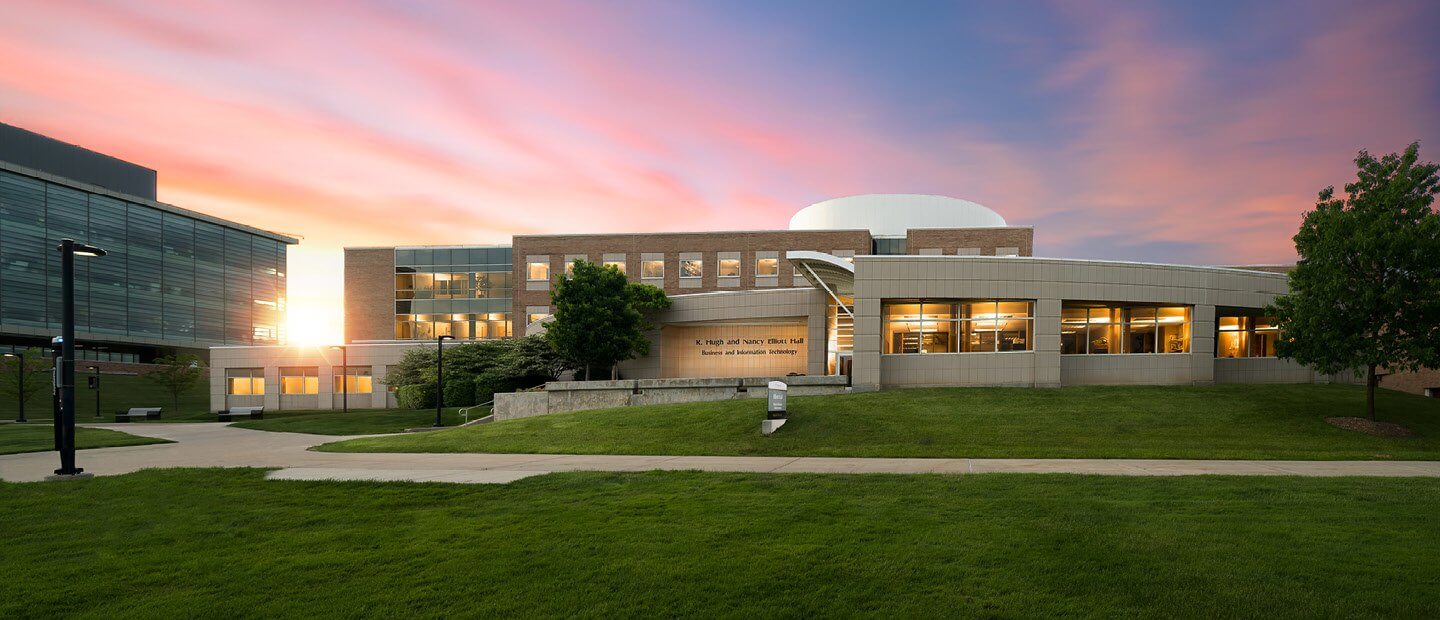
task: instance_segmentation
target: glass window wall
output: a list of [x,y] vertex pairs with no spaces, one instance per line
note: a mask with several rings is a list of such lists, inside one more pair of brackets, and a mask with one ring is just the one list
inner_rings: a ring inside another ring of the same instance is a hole
[[1221,316],[1217,319],[1216,357],[1225,358],[1256,357],[1276,357],[1275,343],[1279,336],[1279,331],[1272,317],[1237,315]]
[[318,394],[318,367],[280,367],[280,373],[281,395]]
[[227,395],[263,395],[265,391],[265,380],[262,368],[228,368],[226,372]]
[[1033,335],[1033,302],[1014,300],[979,300],[969,301],[947,300],[895,300],[882,303],[884,354],[955,353],[1020,351],[1031,351]]
[[332,379],[332,392],[337,393],[347,392],[353,394],[366,394],[372,392],[373,382],[371,366],[350,366],[347,371],[342,368],[342,374],[333,374]]
[[1175,353],[1186,353],[1190,351],[1191,307],[1185,306],[1119,305],[1081,303],[1064,303],[1061,312],[1061,354]]

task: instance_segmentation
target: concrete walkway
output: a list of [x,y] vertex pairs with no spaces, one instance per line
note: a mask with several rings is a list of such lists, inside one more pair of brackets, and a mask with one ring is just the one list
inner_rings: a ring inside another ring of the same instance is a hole
[[[883,458],[668,456],[509,454],[448,454],[334,453],[310,451],[309,447],[342,439],[338,437],[248,430],[215,423],[139,423],[93,426],[171,440],[178,443],[82,450],[77,453],[78,466],[95,475],[118,475],[146,468],[193,467],[253,467],[278,468],[270,478],[297,480],[382,480],[484,483],[502,483],[552,472],[584,470],[613,471],[688,470],[781,473],[1060,473],[1153,476],[1190,475],[1409,476],[1440,477],[1440,461],[1263,461],[1215,460]],[[0,479],[20,482],[41,480],[58,466],[58,454],[51,452],[0,456]]]

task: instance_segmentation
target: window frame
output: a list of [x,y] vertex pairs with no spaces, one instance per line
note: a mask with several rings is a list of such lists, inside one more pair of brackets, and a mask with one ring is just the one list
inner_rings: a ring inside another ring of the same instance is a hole
[[[1151,303],[1062,302],[1060,321],[1061,343],[1061,356],[1115,355],[1185,355],[1193,353],[1194,333],[1194,306],[1183,304]],[[1186,337],[1181,351],[1167,351],[1162,338],[1165,328],[1178,325]],[[1072,327],[1084,337],[1076,337],[1077,344],[1083,344],[1085,350],[1065,352],[1066,327]],[[1091,351],[1095,329],[1102,329],[1106,334],[1108,343],[1105,351]],[[1148,342],[1149,351],[1133,351],[1135,334],[1150,334]],[[1066,311],[1084,310],[1085,319],[1084,323],[1067,322]],[[1163,320],[1165,310],[1182,310],[1182,319],[1177,323]],[[1103,316],[1105,320],[1094,320]]]
[[[881,356],[903,355],[984,354],[1033,353],[1035,349],[1035,321],[1036,299],[964,299],[898,298],[881,300]],[[915,325],[917,336],[915,351],[895,351],[891,324]],[[1024,349],[1001,348],[1002,335],[1015,331],[1003,329],[1012,321],[1019,321],[1024,335]],[[889,308],[901,305],[916,305],[919,311],[916,318],[891,318]],[[948,335],[945,351],[927,351],[926,335],[943,333]],[[966,350],[973,346],[970,335],[990,333],[989,350]],[[1025,304],[1024,315],[1006,314],[1000,310],[1002,304]],[[925,325],[945,323],[945,328],[928,330]],[[987,304],[990,312],[982,312]],[[974,312],[977,307],[981,309],[980,313]]]

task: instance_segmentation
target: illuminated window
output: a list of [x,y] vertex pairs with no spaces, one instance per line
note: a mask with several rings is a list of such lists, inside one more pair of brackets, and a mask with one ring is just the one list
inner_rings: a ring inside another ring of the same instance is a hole
[[890,354],[1030,351],[1033,331],[1033,301],[976,301],[922,300],[918,301],[887,301],[882,304],[884,353]]
[[1223,358],[1258,357],[1276,357],[1275,343],[1280,335],[1272,317],[1258,316],[1220,316],[1217,321],[1216,357]]
[[538,262],[529,262],[527,265],[527,280],[532,281],[549,281],[550,267],[548,262]]
[[551,315],[547,313],[529,313],[527,316],[527,323],[533,323],[542,320]]
[[699,278],[703,276],[703,260],[699,259],[682,259],[680,262],[680,277],[685,278]]
[[281,367],[280,371],[281,395],[287,395],[318,394],[318,367]]
[[623,274],[626,273],[626,263],[623,261],[605,261],[603,266],[614,268]]
[[337,393],[366,394],[371,393],[373,386],[373,381],[371,367],[367,366],[350,366],[347,373],[342,370],[342,374],[336,374],[332,376],[332,392]]
[[737,258],[724,258],[718,260],[718,264],[717,277],[740,277],[740,260]]
[[641,266],[642,278],[651,279],[656,279],[663,278],[665,273],[665,265],[663,260],[643,260]]
[[1104,304],[1066,303],[1061,308],[1061,354],[1171,353],[1188,353],[1190,348],[1191,309],[1187,306],[1115,306]]
[[756,276],[778,276],[778,258],[758,258],[756,262]]
[[227,395],[261,395],[265,394],[264,385],[264,376],[262,368],[231,368],[226,370]]

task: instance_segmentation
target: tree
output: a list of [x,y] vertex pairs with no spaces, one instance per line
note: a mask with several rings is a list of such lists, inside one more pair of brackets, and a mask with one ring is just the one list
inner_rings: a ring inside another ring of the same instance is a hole
[[1277,354],[1329,374],[1365,370],[1368,418],[1375,420],[1374,398],[1380,377],[1377,370],[1407,371],[1440,366],[1440,217],[1431,207],[1440,188],[1439,165],[1418,162],[1418,143],[1411,143],[1403,153],[1376,158],[1362,150],[1357,157],[1358,180],[1345,186],[1346,198],[1336,198],[1333,186],[1320,191],[1315,210],[1306,213],[1299,232],[1294,237],[1299,260],[1289,277],[1290,294],[1278,298],[1270,308],[1284,337],[1277,342]]
[[592,370],[610,368],[612,379],[617,377],[617,362],[648,354],[650,344],[644,333],[652,327],[645,314],[671,306],[662,289],[649,285],[630,282],[624,273],[612,266],[603,266],[584,260],[576,260],[571,274],[558,276],[551,291],[551,299],[555,308],[554,320],[548,323],[545,336],[553,349],[577,368],[583,368],[587,379],[592,377]]
[[54,363],[44,357],[39,349],[29,348],[19,355],[23,355],[25,376],[23,383],[24,390],[22,395],[20,388],[22,382],[20,378],[21,366],[19,357],[0,357],[0,394],[29,403],[37,393],[53,388],[53,382],[50,375]]
[[159,358],[154,362],[160,367],[143,375],[144,379],[163,389],[171,395],[173,408],[178,412],[179,408],[178,403],[179,395],[190,389],[202,378],[204,371],[199,358],[193,355],[172,355]]
[[[552,349],[544,337],[536,336],[469,342],[446,348],[445,359],[446,386],[474,380],[476,385],[475,394],[479,402],[488,401],[495,392],[507,392],[530,387],[554,379],[570,367],[568,362]],[[435,387],[436,352],[434,347],[417,347],[406,352],[399,362],[389,367],[383,382],[398,389],[407,386],[428,386],[431,394]],[[423,393],[412,390],[413,395]]]

